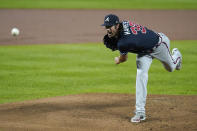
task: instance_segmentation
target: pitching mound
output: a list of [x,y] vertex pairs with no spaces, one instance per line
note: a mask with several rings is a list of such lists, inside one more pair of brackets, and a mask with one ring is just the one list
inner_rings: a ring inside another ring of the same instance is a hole
[[197,130],[197,96],[164,96],[154,95],[148,96],[147,105],[147,119],[145,122],[138,124],[134,124],[129,122],[130,118],[133,114],[135,103],[135,96],[127,94],[83,94],[79,95],[73,95],[37,100],[15,103],[8,104],[4,104],[0,105],[0,130],[20,130],[18,131],[25,130],[61,130],[72,131],[76,130],[85,131],[109,131],[152,130],[169,130]]

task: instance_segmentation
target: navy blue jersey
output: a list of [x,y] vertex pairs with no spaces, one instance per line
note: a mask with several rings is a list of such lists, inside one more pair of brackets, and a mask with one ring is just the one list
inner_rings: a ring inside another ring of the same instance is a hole
[[123,28],[121,32],[120,33],[120,37],[118,43],[117,42],[118,50],[119,50],[121,54],[126,54],[129,52],[140,54],[140,53],[144,53],[151,49],[157,44],[159,40],[159,36],[154,32],[151,30],[150,30],[147,28],[137,24],[135,24],[129,21],[124,21],[120,24],[122,24]]

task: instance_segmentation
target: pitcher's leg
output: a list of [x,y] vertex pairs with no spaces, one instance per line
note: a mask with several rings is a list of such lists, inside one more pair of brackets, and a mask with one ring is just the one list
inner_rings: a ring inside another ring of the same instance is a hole
[[[167,53],[168,51],[168,54],[162,56],[165,56],[165,59],[162,61],[161,61],[163,64],[166,70],[170,72],[173,72],[175,69],[180,70],[179,64],[181,64],[182,58],[182,56],[178,49],[176,48],[173,49],[173,53],[169,52],[171,51],[167,49],[169,48],[165,48],[164,50],[163,48],[163,52],[166,50]],[[165,54],[165,53],[161,53],[164,54]]]
[[160,41],[159,46],[155,49],[153,53],[151,53],[152,56],[156,58],[162,62],[166,70],[168,70],[170,72],[174,71],[177,67],[179,63],[180,63],[182,58],[181,54],[178,50],[178,49],[174,51],[173,55],[170,50],[170,41],[168,37],[164,34],[163,33],[159,33],[160,37]]
[[140,112],[145,113],[145,108],[147,92],[148,73],[148,71],[152,62],[152,57],[148,55],[143,56],[137,55],[137,61],[136,59],[137,64],[137,68],[136,83],[136,112]]

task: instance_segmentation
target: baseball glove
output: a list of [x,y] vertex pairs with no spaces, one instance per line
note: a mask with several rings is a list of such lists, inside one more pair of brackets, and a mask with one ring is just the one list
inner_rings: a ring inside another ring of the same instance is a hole
[[113,51],[117,50],[118,49],[117,46],[118,39],[114,38],[109,38],[108,35],[105,35],[103,39],[103,42],[105,46]]

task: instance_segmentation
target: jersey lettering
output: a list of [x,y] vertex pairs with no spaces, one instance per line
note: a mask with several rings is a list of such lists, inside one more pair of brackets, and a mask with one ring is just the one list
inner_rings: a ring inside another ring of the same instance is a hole
[[123,22],[123,26],[124,34],[127,35],[131,34],[131,32],[129,28],[130,26],[128,22]]
[[146,34],[146,28],[138,24],[136,24],[130,21],[129,23],[131,31],[133,34],[137,35],[140,30],[142,32],[140,33]]

